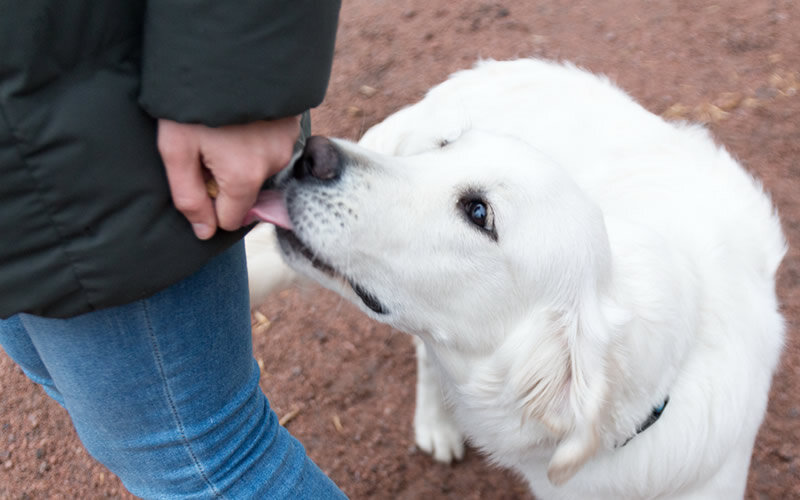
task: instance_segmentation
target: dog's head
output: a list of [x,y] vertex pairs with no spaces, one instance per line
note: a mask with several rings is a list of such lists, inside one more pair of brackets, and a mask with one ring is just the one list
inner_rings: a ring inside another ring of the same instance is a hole
[[[511,137],[470,130],[405,156],[383,156],[346,141],[312,137],[282,186],[292,229],[279,229],[279,242],[291,266],[358,304],[369,316],[407,332],[419,335],[444,348],[477,355],[494,351],[535,312],[547,311],[558,325],[557,342],[564,347],[562,366],[545,381],[550,391],[529,404],[537,408],[530,414],[550,419],[561,443],[550,466],[553,482],[565,481],[597,448],[596,426],[606,386],[604,355],[608,341],[599,299],[610,268],[608,244],[602,214],[556,164],[528,144]],[[531,395],[530,386],[518,389]],[[544,332],[529,332],[533,339]]]

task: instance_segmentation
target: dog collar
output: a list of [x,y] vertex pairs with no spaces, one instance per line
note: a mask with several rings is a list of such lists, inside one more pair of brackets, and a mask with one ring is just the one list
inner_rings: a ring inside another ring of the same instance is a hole
[[663,412],[669,401],[669,396],[667,396],[663,402],[658,406],[654,407],[647,419],[641,424],[637,427],[636,432],[633,436],[631,436],[621,444],[617,446],[617,448],[625,446],[629,442],[635,437],[639,434],[643,432],[652,425],[659,419]]

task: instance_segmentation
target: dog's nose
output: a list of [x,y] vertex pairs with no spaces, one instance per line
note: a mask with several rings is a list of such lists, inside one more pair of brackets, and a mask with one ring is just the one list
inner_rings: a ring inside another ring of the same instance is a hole
[[325,181],[336,179],[340,175],[342,166],[341,156],[331,141],[325,137],[321,136],[310,136],[307,141],[302,154],[295,164],[293,172],[294,176],[299,179],[310,177]]

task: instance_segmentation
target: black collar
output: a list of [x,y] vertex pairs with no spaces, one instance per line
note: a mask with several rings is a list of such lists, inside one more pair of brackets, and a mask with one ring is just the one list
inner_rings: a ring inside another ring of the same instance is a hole
[[654,407],[651,413],[645,421],[637,427],[636,432],[633,436],[630,437],[621,444],[616,447],[618,448],[623,447],[629,442],[637,435],[643,432],[652,425],[659,419],[663,412],[669,401],[669,396],[667,396],[661,405]]

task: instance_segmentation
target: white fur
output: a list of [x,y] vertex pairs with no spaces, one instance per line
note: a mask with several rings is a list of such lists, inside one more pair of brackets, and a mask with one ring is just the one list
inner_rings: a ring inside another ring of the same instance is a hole
[[[422,101],[400,111],[366,133],[359,145],[335,141],[345,163],[340,179],[327,183],[290,179],[284,186],[296,236],[321,260],[338,270],[339,278],[316,270],[305,257],[283,245],[289,265],[349,298],[371,316],[418,337],[420,344],[416,431],[418,445],[445,463],[462,455],[461,434],[497,462],[524,475],[537,497],[545,499],[742,498],[754,440],[764,415],[769,387],[782,345],[784,328],[775,293],[775,274],[786,248],[779,221],[760,185],[700,126],[668,123],[646,111],[608,81],[568,65],[531,60],[482,63],[432,89]],[[471,224],[458,201],[467,192],[482,196],[492,208],[497,241]],[[619,447],[668,395],[670,400],[662,418],[623,447]],[[378,315],[362,304],[347,280],[369,291],[389,312]]]
[[269,294],[285,289],[296,283],[300,278],[284,261],[280,254],[275,236],[275,228],[272,224],[262,223],[253,228],[245,240],[249,283],[249,292],[251,309],[261,305]]

